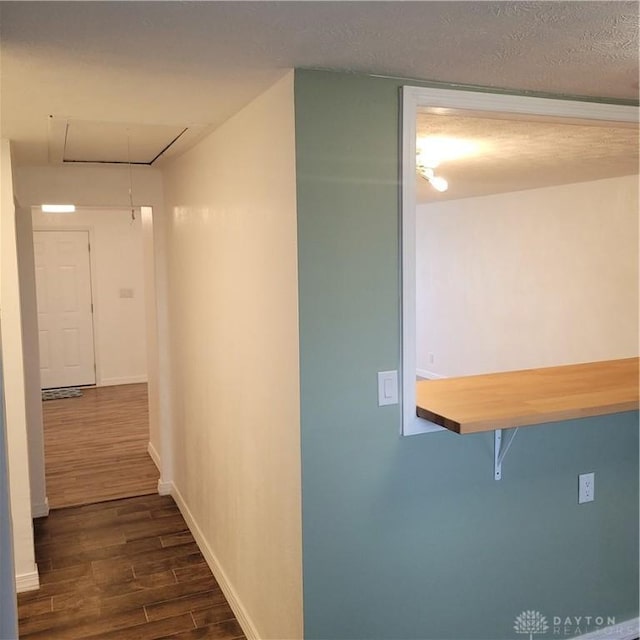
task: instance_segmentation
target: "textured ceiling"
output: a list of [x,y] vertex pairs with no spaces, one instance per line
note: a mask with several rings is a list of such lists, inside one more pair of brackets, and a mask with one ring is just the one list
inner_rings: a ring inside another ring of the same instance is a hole
[[417,198],[421,203],[470,197],[607,178],[638,173],[639,153],[638,128],[571,124],[543,121],[508,120],[496,118],[434,115],[420,112],[417,121],[418,141],[428,147],[428,140],[432,137],[464,141],[474,146],[474,152],[468,156],[442,162],[435,172],[449,181],[449,189],[442,193],[437,192],[423,179],[418,180]]
[[4,2],[0,2],[1,90],[1,133],[15,141],[16,158],[21,164],[47,163],[47,115],[98,122],[121,122],[160,125],[199,125],[211,128],[220,124],[292,67],[327,68],[529,91],[626,99],[638,98],[638,2],[551,2],[268,2]]

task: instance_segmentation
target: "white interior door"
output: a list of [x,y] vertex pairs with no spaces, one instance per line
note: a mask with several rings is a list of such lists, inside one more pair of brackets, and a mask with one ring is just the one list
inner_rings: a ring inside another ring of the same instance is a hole
[[88,231],[34,231],[34,246],[40,353],[41,383],[42,389],[95,384],[95,366],[89,236]]

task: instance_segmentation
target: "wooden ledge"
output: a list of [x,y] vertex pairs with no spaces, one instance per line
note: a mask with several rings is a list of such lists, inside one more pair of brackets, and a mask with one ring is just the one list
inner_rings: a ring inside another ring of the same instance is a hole
[[505,428],[524,426],[635,410],[639,408],[639,358],[625,359],[480,375],[417,382],[417,415],[460,434],[466,434]]

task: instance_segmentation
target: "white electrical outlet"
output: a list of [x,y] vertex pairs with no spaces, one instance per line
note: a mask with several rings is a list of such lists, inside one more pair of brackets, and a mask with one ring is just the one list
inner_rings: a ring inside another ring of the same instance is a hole
[[579,474],[579,489],[578,502],[579,504],[594,501],[595,495],[595,474],[593,473]]

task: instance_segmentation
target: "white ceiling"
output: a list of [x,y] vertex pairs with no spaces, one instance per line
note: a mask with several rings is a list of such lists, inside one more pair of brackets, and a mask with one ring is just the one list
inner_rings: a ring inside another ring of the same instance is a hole
[[417,118],[417,139],[427,146],[430,138],[442,138],[466,142],[471,148],[469,155],[441,163],[434,172],[448,180],[449,190],[440,194],[423,179],[417,179],[417,200],[421,203],[449,200],[595,180],[638,173],[639,157],[638,128],[633,126],[614,127],[609,124],[568,124],[545,120],[502,119],[497,117],[478,117],[437,115],[421,112]]
[[200,133],[219,125],[277,79],[289,67],[326,68],[529,91],[636,100],[638,96],[638,3],[613,1],[503,2],[384,2],[1,2],[0,7],[1,134],[13,140],[16,160],[21,164],[48,163],[48,116],[98,123],[132,123],[180,128],[198,124]]

